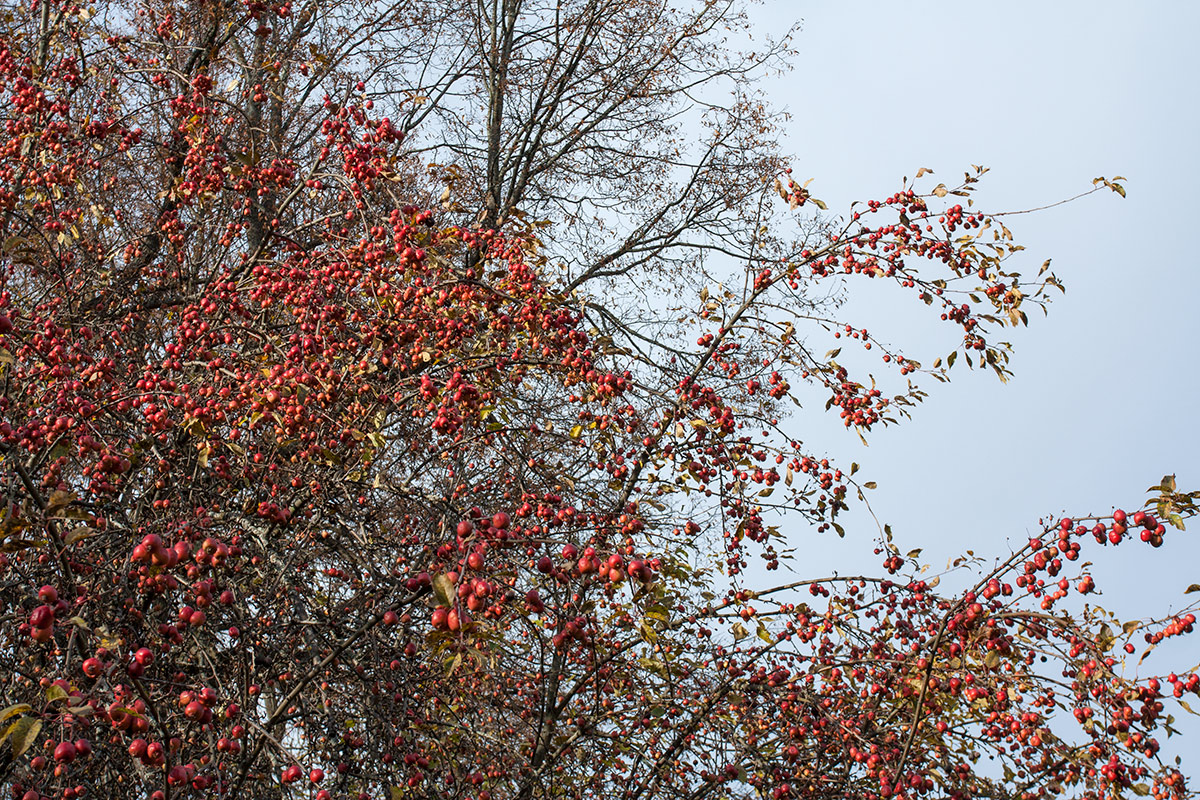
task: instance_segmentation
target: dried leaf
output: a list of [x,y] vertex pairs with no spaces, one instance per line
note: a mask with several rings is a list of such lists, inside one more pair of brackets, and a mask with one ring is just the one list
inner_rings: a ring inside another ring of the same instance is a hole
[[47,501],[45,512],[48,516],[52,516],[57,512],[64,508],[78,498],[72,493],[59,490],[55,490],[51,495]]
[[453,585],[445,574],[439,574],[433,580],[433,588],[435,595],[441,604],[445,606],[449,606],[453,604],[455,593],[455,589]]
[[97,534],[99,532],[95,529],[86,525],[82,525],[71,530],[64,538],[64,544],[71,545]]

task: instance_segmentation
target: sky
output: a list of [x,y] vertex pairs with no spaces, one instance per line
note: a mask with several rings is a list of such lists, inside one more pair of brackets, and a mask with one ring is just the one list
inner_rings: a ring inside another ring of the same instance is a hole
[[[981,3],[855,3],[808,0],[768,0],[755,17],[767,33],[800,19],[795,70],[763,85],[770,100],[792,114],[785,141],[797,176],[836,213],[856,199],[884,198],[924,166],[949,185],[974,163],[991,168],[976,198],[983,208],[1013,210],[1042,206],[1088,190],[1096,176],[1125,176],[1126,200],[1106,191],[1054,209],[1006,220],[1026,252],[1018,270],[1030,276],[1047,257],[1068,289],[1043,315],[1030,311],[1030,329],[1014,332],[1013,380],[1001,385],[992,374],[956,370],[952,384],[922,383],[931,396],[905,424],[873,432],[866,448],[830,413],[825,419],[806,409],[793,424],[807,444],[863,465],[859,478],[879,483],[870,498],[876,516],[891,524],[901,548],[920,547],[937,567],[968,548],[986,557],[1003,556],[1026,542],[1041,516],[1100,514],[1139,507],[1164,474],[1175,473],[1181,489],[1200,489],[1196,353],[1200,272],[1190,236],[1195,224],[1192,194],[1200,183],[1200,52],[1192,40],[1200,25],[1200,3],[1031,2]],[[1185,532],[1170,530],[1158,551],[1140,542],[1090,551],[1103,607],[1126,619],[1180,609],[1187,586],[1200,582],[1199,518]],[[914,298],[892,292],[855,291],[844,313],[879,339],[919,345],[909,354],[928,363],[962,338],[951,327],[922,325]],[[877,531],[868,514],[856,512],[844,541],[830,534],[800,538],[799,571],[811,576],[875,566],[869,543]],[[1200,635],[1169,652],[1177,661],[1151,659],[1146,665],[1187,669],[1200,660]]]

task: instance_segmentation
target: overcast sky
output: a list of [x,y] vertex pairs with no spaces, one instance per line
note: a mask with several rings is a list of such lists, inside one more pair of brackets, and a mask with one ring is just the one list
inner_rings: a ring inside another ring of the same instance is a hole
[[[1106,513],[1116,506],[1137,509],[1164,473],[1177,473],[1181,488],[1200,488],[1196,353],[1200,280],[1192,234],[1200,168],[1198,111],[1200,3],[1065,2],[907,3],[768,0],[761,18],[771,29],[801,18],[796,70],[769,85],[770,97],[794,115],[787,144],[795,155],[795,178],[815,178],[810,189],[836,212],[856,199],[884,198],[923,166],[949,184],[973,163],[991,167],[978,196],[982,208],[1011,210],[1039,206],[1085,191],[1097,175],[1127,177],[1128,199],[1105,193],[1037,214],[1013,217],[1008,225],[1028,250],[1020,271],[1031,276],[1047,257],[1068,288],[1047,317],[1030,312],[1030,329],[1015,333],[1014,379],[1005,386],[983,372],[958,371],[950,385],[924,382],[931,396],[910,422],[872,434],[869,448],[841,429],[835,412],[822,419],[808,408],[797,419],[797,436],[846,460],[857,460],[880,487],[871,495],[876,515],[892,524],[901,547],[922,547],[937,566],[968,548],[987,556],[1008,554],[1008,540],[1023,544],[1042,515]],[[1187,585],[1200,582],[1200,519],[1185,532],[1169,531],[1160,551],[1138,542],[1090,552],[1104,607],[1128,617],[1180,608]],[[917,341],[929,348],[913,357],[945,355],[962,336],[947,326],[919,326],[915,299],[897,291],[857,298],[846,311],[874,336],[899,344]],[[869,548],[875,525],[860,512],[844,542],[829,534],[798,539],[803,573],[876,564]],[[1151,657],[1159,670],[1192,667],[1200,658],[1200,642],[1190,642],[1174,663]]]

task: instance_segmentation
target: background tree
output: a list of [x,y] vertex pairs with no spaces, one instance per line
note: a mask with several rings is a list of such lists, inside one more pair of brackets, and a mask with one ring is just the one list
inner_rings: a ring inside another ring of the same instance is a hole
[[[818,396],[864,435],[922,397],[914,377],[941,373],[836,317],[836,278],[894,281],[964,333],[954,358],[1006,374],[1006,349],[992,338],[1058,283],[1048,272],[1029,282],[1007,268],[1015,247],[1002,219],[973,210],[978,169],[957,186],[913,182],[836,220],[803,217],[818,202],[789,177],[770,147],[771,115],[748,98],[753,77],[783,52],[776,45],[744,57],[717,46],[740,7],[711,1],[687,11],[650,3],[303,4],[225,3],[50,5],[4,12],[0,65],[6,139],[0,153],[3,224],[3,558],[4,780],[14,796],[210,797],[711,797],[1019,797],[1189,794],[1180,771],[1156,758],[1169,695],[1200,691],[1195,674],[1122,677],[1119,650],[1138,632],[1095,609],[1061,610],[1067,595],[1093,591],[1081,549],[1141,535],[1151,545],[1196,508],[1165,478],[1149,511],[1046,520],[1043,535],[996,563],[963,560],[965,591],[944,591],[882,533],[883,575],[748,579],[752,557],[776,570],[796,544],[795,519],[838,528],[837,513],[869,484],[779,432],[785,400]],[[654,279],[673,280],[670,303],[629,305],[627,294]],[[1192,613],[1144,623],[1150,645],[1193,628]],[[804,218],[798,233],[768,225],[777,212]],[[698,146],[682,145],[685,124],[706,120]],[[730,85],[742,93],[720,108],[705,98]],[[819,354],[824,333],[855,348]]]

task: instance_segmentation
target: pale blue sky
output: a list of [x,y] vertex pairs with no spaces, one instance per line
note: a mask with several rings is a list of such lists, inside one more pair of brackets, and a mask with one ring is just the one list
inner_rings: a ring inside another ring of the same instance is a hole
[[[1040,516],[1137,508],[1163,473],[1176,472],[1181,488],[1200,488],[1195,363],[1200,272],[1191,238],[1200,173],[1198,100],[1200,3],[1063,2],[909,3],[768,0],[760,16],[765,26],[802,18],[797,69],[767,87],[771,99],[794,114],[788,146],[797,155],[794,173],[837,212],[855,199],[883,198],[923,166],[948,183],[975,163],[992,168],[978,196],[984,208],[1012,210],[1042,205],[1088,189],[1094,176],[1126,176],[1128,199],[1105,193],[1038,214],[1014,217],[1009,226],[1029,251],[1021,272],[1032,275],[1047,257],[1068,287],[1047,318],[1030,313],[1030,329],[1015,333],[1014,380],[1003,386],[990,375],[957,370],[953,384],[923,383],[932,396],[905,425],[875,432],[865,449],[832,413],[820,420],[807,408],[798,418],[797,436],[846,460],[857,460],[880,488],[871,494],[876,514],[891,523],[902,547],[922,546],[935,566],[968,547],[986,556],[1007,554],[1006,538],[1023,544]],[[1200,582],[1200,519],[1185,532],[1170,532],[1160,551],[1138,542],[1091,552],[1104,607],[1129,617],[1180,607],[1186,586]],[[923,325],[913,298],[894,292],[874,292],[851,303],[847,313],[886,341],[927,344],[915,357],[945,355],[961,335],[948,327]],[[844,542],[830,534],[797,536],[804,574],[876,564],[869,548],[874,523],[860,512]],[[1200,659],[1200,640],[1177,649],[1180,661],[1148,660],[1159,668],[1189,668]]]

